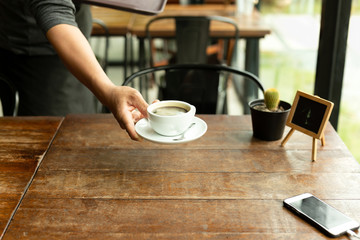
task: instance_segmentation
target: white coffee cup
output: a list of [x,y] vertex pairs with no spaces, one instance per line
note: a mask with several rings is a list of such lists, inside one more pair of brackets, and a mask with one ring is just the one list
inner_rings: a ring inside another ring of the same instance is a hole
[[168,136],[175,136],[180,134],[187,130],[193,121],[195,116],[196,108],[192,105],[183,101],[171,100],[156,102],[148,106],[147,110],[148,114],[148,118],[150,125],[154,131],[161,135]]

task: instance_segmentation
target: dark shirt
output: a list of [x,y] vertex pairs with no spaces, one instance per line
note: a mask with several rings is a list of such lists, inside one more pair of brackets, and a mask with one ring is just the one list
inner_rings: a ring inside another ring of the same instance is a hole
[[[0,48],[5,49],[17,54],[36,55],[51,55],[55,54],[55,51],[47,40],[45,34],[51,28],[59,24],[67,24],[75,26],[78,26],[76,15],[76,8],[72,0],[0,0]],[[91,21],[91,14],[82,14],[82,17]],[[82,19],[80,22],[89,24],[89,21]]]

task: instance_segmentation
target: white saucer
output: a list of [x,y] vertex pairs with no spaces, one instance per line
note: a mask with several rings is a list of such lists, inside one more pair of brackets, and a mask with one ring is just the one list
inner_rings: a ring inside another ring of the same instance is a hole
[[207,130],[207,126],[206,122],[201,119],[197,117],[194,117],[194,121],[195,125],[188,130],[185,134],[185,138],[181,140],[178,140],[174,141],[173,139],[177,138],[177,136],[170,137],[161,135],[155,132],[151,127],[147,119],[142,119],[136,123],[135,128],[136,132],[142,137],[147,140],[158,143],[174,144],[190,142],[199,138],[205,134]]

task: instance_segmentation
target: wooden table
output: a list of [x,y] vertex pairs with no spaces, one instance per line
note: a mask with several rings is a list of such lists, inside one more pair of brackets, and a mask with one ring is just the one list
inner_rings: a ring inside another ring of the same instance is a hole
[[2,117],[0,120],[0,238],[2,237],[12,217],[20,203],[33,177],[61,123],[62,118],[52,117],[30,117],[20,118]]
[[[312,138],[296,131],[285,147],[280,147],[280,141],[266,142],[252,138],[251,121],[249,116],[203,115],[198,116],[208,123],[208,131],[203,137],[193,142],[177,145],[162,145],[144,141],[139,143],[131,141],[111,115],[70,115],[65,118],[34,179],[12,221],[3,239],[208,239],[327,239],[324,235],[284,208],[281,200],[304,192],[311,192],[353,218],[360,221],[360,167],[332,127],[328,125],[325,131],[326,147],[319,147],[317,163],[311,161]],[[349,239],[345,236],[338,239]]]
[[[158,16],[175,16],[173,15],[182,16],[222,16],[230,18],[234,20],[238,23],[241,38],[262,38],[271,32],[268,26],[262,22],[260,13],[256,11],[250,16],[242,15],[238,15],[235,13],[236,9],[235,5],[214,4],[192,5],[167,4],[162,13],[156,16],[149,16],[136,14],[131,30],[131,33],[139,37],[146,37],[145,26],[149,20]],[[234,37],[234,28],[225,23],[217,26],[211,26],[211,36],[216,37]],[[150,29],[152,36],[159,37],[170,37],[175,35],[175,28],[174,24],[167,25],[161,24],[163,25],[156,27],[156,24],[153,29]]]

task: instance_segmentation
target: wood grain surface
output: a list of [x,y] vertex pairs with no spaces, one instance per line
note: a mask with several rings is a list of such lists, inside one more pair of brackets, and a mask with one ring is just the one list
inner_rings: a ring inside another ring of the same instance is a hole
[[37,167],[40,163],[53,138],[61,123],[62,118],[56,117],[1,117],[0,120],[0,237],[2,236],[9,221],[11,220],[11,216],[22,197]]
[[326,147],[319,146],[317,163],[311,161],[312,138],[296,131],[284,148],[280,146],[281,141],[265,142],[252,137],[250,116],[199,115],[208,125],[208,132],[197,141],[176,145],[158,144],[146,141],[136,142],[130,140],[111,115],[69,115],[63,122],[4,238],[9,239],[328,239],[323,234],[282,206],[282,199],[305,192],[310,192],[337,208],[354,219],[360,220],[360,167],[329,123],[325,131]]

